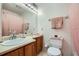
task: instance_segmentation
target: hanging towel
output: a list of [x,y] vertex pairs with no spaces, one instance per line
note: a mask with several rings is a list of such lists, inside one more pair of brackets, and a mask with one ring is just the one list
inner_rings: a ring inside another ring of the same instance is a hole
[[53,18],[51,22],[52,24],[52,28],[54,29],[58,29],[62,28],[63,24],[63,17],[57,17]]

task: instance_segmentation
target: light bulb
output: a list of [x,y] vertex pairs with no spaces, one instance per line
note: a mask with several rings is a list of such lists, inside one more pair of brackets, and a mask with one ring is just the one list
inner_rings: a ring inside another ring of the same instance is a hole
[[43,15],[43,13],[41,9],[38,10],[38,15]]

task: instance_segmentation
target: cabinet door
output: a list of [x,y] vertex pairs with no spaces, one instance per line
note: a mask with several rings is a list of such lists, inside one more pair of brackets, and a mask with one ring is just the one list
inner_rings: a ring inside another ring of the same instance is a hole
[[42,51],[43,45],[43,36],[39,36],[41,37],[37,37],[36,40],[37,50],[37,54],[38,54]]
[[19,56],[24,56],[24,47],[20,48],[19,47],[18,52]]
[[33,51],[32,49],[32,55],[34,56],[38,55],[36,53],[36,40],[33,44],[33,49],[32,47]]
[[34,43],[31,43],[25,46],[25,56],[36,56],[36,42],[32,42]]
[[33,43],[30,44],[25,46],[25,56],[32,56],[33,54],[32,55],[33,49]]
[[39,54],[41,49],[41,42],[40,44],[41,41],[39,37],[37,39],[37,54]]
[[41,36],[40,39],[40,48],[41,46],[40,50],[42,51],[43,45],[43,36]]

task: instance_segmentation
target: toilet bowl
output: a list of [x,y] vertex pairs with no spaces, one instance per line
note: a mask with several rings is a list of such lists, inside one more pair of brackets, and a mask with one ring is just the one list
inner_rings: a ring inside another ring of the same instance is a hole
[[58,38],[54,38],[50,40],[49,39],[50,44],[48,48],[47,47],[47,52],[48,56],[61,56],[62,54],[60,49],[62,49],[62,45],[64,45],[62,43],[63,39]]
[[49,47],[47,51],[48,56],[61,56],[61,52],[60,49],[53,47]]

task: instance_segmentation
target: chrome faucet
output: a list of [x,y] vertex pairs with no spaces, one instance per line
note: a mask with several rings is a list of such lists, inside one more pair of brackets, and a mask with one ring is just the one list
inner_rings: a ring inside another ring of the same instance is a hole
[[17,32],[13,31],[9,40],[12,40],[16,38],[16,33]]

